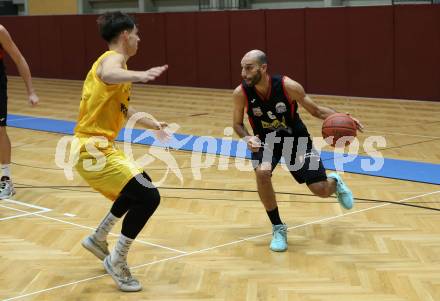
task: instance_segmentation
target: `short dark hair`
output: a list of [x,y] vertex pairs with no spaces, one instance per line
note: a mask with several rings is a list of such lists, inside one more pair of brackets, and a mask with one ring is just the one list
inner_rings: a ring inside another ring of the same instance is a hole
[[117,11],[119,12],[108,12],[98,17],[97,22],[99,29],[100,34],[103,39],[109,43],[113,41],[119,34],[125,30],[130,30],[134,29],[135,25],[135,21],[133,17],[127,14]]
[[256,56],[257,63],[258,62],[261,66],[262,64],[266,64],[268,63],[267,61],[267,57],[265,53],[262,52]]

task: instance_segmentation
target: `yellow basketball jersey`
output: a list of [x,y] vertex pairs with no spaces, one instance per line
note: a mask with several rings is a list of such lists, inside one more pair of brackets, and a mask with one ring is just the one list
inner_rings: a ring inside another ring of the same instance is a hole
[[100,79],[97,74],[97,69],[103,59],[108,56],[117,53],[114,51],[107,51],[97,59],[88,73],[85,81],[83,87],[78,120],[75,130],[75,136],[80,137],[102,136],[107,138],[111,143],[115,139],[126,121],[128,109],[128,105],[131,89],[131,83],[115,84],[107,84]]

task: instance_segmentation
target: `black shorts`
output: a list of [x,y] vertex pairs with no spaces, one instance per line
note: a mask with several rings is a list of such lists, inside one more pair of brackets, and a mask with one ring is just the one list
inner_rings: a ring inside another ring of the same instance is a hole
[[298,183],[306,183],[307,185],[318,182],[327,180],[326,172],[321,160],[318,152],[314,149],[312,141],[310,137],[282,137],[279,142],[271,145],[266,143],[260,149],[258,152],[252,152],[252,163],[255,170],[262,162],[271,162],[272,172],[282,158],[284,158],[286,166],[289,171]]
[[0,62],[0,126],[6,126],[7,124],[7,78],[5,72],[4,73],[3,63]]

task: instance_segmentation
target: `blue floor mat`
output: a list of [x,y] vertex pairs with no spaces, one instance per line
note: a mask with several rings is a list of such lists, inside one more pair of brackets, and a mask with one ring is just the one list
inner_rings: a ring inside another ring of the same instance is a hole
[[[322,160],[326,169],[335,170],[339,162],[348,162],[343,164],[343,170],[347,172],[403,180],[433,184],[440,184],[440,164],[428,163],[385,158],[383,165],[378,171],[367,171],[363,167],[367,165],[374,164],[378,158],[360,155],[356,156],[349,156],[331,152],[323,151],[321,155]],[[167,143],[167,147],[188,151],[192,151],[234,157],[243,157],[250,158],[250,153],[245,144],[236,140],[196,136],[181,134],[175,134],[172,140]],[[8,126],[18,128],[49,132],[61,134],[72,135],[75,126],[75,122],[69,121],[28,116],[8,114]],[[153,131],[149,131],[134,129],[131,136],[134,143],[144,145],[165,146],[154,139]],[[117,139],[119,141],[123,141],[124,135],[123,129]]]

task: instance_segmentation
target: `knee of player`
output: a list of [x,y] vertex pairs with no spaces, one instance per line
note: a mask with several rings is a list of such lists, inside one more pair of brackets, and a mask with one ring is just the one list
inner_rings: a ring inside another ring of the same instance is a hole
[[272,173],[271,170],[261,169],[262,168],[258,168],[255,170],[256,176],[258,181],[265,182],[270,182],[271,180]]
[[150,202],[151,206],[152,206],[155,208],[157,208],[159,206],[161,198],[159,190],[156,188],[152,188],[151,190],[150,188],[150,193],[147,201]]
[[330,189],[326,183],[327,182],[317,182],[319,183],[314,183],[308,186],[312,193],[317,196],[323,198],[329,197],[331,195],[330,190]]

